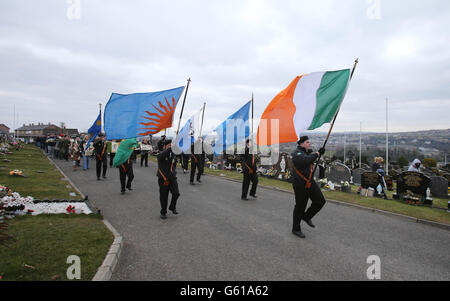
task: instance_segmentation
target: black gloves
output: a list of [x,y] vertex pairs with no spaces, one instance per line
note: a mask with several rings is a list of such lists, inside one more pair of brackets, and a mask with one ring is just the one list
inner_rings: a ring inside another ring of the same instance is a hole
[[318,153],[322,156],[325,152],[325,147],[324,149],[323,147],[319,149]]

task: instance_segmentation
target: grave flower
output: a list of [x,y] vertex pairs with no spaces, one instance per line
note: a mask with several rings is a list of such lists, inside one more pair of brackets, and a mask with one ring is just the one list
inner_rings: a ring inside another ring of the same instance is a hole
[[17,169],[14,169],[12,172],[11,170],[9,174],[13,176],[23,176],[22,171]]
[[69,214],[72,213],[76,214],[75,213],[75,207],[71,205],[69,205],[66,210]]

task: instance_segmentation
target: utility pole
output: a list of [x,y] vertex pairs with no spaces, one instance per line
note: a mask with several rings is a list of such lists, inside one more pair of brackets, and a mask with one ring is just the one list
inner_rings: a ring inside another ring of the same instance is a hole
[[346,136],[344,133],[344,166],[346,163]]
[[362,138],[362,122],[360,122],[360,140],[359,145],[360,143],[359,151],[360,149],[359,160],[359,168],[361,168],[361,162],[362,146],[361,142]]
[[386,98],[386,163],[385,174],[388,175],[389,173],[388,167],[389,165],[389,146],[388,141],[389,143],[388,132],[388,98]]

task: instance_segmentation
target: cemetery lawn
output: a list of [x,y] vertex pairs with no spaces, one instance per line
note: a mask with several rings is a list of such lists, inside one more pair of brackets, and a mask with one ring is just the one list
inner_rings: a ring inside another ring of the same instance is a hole
[[[100,215],[91,214],[91,215],[44,214],[35,216],[20,216],[7,220],[8,225],[7,232],[13,238],[0,245],[0,280],[67,280],[66,272],[71,264],[66,263],[68,255],[79,255],[81,262],[81,280],[91,280],[102,263],[114,239],[113,235],[103,223]],[[18,192],[23,196],[31,196],[37,199],[81,199],[81,195],[69,196],[70,192],[77,192],[67,181],[62,181],[63,175],[49,161],[39,148],[32,145],[26,145],[22,150],[9,149],[13,154],[5,156],[12,162],[0,162],[0,166],[4,166],[7,168],[0,168],[0,184],[9,187],[13,192]],[[25,177],[18,177],[10,176],[8,172],[14,169],[22,170]],[[39,173],[35,171],[42,171],[45,173]]]
[[[37,199],[68,199],[81,199],[81,197],[71,185],[68,181],[60,180],[64,177],[57,169],[47,158],[40,149],[33,145],[25,145],[25,147],[17,151],[13,148],[9,148],[13,155],[1,156],[0,167],[0,184],[9,187],[12,191],[20,193],[21,197],[31,196]],[[26,177],[9,176],[9,172],[15,169],[21,170]],[[4,158],[12,161],[10,162],[3,162]],[[69,196],[72,191],[77,196]],[[71,188],[65,188],[68,184]]]
[[92,280],[98,268],[102,263],[114,239],[113,235],[103,224],[101,216],[97,215],[68,215],[64,214],[52,215],[26,216],[16,217],[8,221],[8,234],[14,237],[0,247],[0,276],[7,281],[38,281],[67,280],[67,270],[74,262],[67,263],[67,257],[71,255],[79,256],[81,264],[81,280],[86,281]]
[[[324,197],[329,200],[333,200],[350,203],[363,206],[409,216],[420,219],[432,221],[445,224],[450,224],[450,213],[444,210],[422,206],[417,206],[409,205],[397,200],[393,200],[393,192],[388,192],[389,201],[381,198],[366,197],[356,194],[357,188],[356,186],[352,186],[352,193],[347,193],[339,191],[323,191]],[[263,186],[283,190],[289,192],[293,192],[292,184],[288,182],[262,177],[258,177],[258,186]],[[235,171],[217,170],[205,168],[205,174],[233,179],[235,180],[242,181],[243,175]],[[433,198],[433,203],[435,207],[443,208],[447,208],[447,200],[443,199]]]

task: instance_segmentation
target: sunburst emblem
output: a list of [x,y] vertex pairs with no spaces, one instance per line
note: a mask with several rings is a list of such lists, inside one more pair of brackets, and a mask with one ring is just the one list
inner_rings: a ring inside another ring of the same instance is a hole
[[167,106],[158,101],[159,107],[152,105],[158,113],[152,113],[148,111],[145,111],[149,117],[143,116],[141,117],[151,121],[149,122],[140,122],[140,124],[145,126],[144,128],[140,128],[140,130],[147,130],[147,131],[139,133],[139,135],[144,136],[155,134],[166,128],[170,128],[172,126],[173,114],[175,110],[176,106],[176,102],[173,96],[171,105],[166,97],[165,99]]

